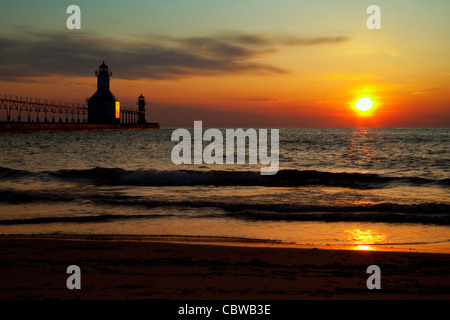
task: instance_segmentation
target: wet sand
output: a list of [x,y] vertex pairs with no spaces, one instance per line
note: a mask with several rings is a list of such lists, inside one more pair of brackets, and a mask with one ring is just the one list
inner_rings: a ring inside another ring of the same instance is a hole
[[[275,243],[224,241],[218,243],[213,239],[181,238],[74,236],[69,237],[55,236],[0,236],[0,300],[45,299],[64,300],[77,299],[96,300],[129,299],[234,300],[373,299],[431,299],[445,300],[450,299],[450,255],[426,253],[311,249],[283,247]],[[69,265],[78,265],[81,270],[81,290],[69,290],[66,286],[67,275],[66,270]],[[365,282],[369,276],[366,272],[368,265],[378,265],[381,270],[381,290],[369,290]]]

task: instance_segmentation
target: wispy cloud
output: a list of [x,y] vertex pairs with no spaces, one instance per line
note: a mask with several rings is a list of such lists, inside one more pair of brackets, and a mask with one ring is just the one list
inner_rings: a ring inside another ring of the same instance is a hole
[[434,87],[430,88],[424,88],[414,91],[409,94],[414,95],[420,95],[429,94],[433,92],[438,91],[444,88],[442,87]]
[[57,33],[28,31],[8,36],[0,36],[0,79],[20,81],[25,78],[54,75],[86,76],[86,70],[98,65],[101,60],[105,60],[111,64],[116,77],[126,79],[169,79],[205,75],[212,75],[232,73],[285,73],[289,71],[273,65],[255,62],[255,58],[272,54],[288,46],[308,46],[331,45],[348,41],[347,37],[338,36],[296,37],[283,35],[266,35],[235,32],[217,34],[212,36],[179,38],[164,36],[150,36],[133,40],[113,39],[106,39],[91,33]]
[[374,76],[370,74],[353,74],[337,73],[333,73],[331,74],[327,74],[323,76],[323,79],[330,80],[349,81],[373,80]]

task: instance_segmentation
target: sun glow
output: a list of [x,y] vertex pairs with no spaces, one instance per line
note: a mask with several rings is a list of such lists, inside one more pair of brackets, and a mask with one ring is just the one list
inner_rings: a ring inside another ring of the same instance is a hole
[[360,111],[365,112],[371,109],[372,108],[374,103],[369,98],[365,97],[364,97],[355,103],[355,105],[356,109]]
[[376,250],[376,245],[385,242],[386,236],[382,234],[377,234],[373,231],[369,229],[370,230],[351,229],[353,230],[345,230],[349,234],[348,239],[354,244],[353,249],[356,250],[360,250],[367,251]]
[[353,248],[354,250],[371,251],[375,250],[375,247],[367,245],[358,245]]

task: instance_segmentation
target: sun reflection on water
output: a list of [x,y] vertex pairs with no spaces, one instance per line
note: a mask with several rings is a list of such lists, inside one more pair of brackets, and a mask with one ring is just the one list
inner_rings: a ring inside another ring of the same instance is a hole
[[362,250],[367,251],[376,250],[376,245],[384,242],[386,238],[386,235],[380,234],[376,234],[370,229],[364,231],[359,229],[354,229],[350,230],[345,230],[345,232],[349,234],[347,238],[354,246],[351,248],[354,250]]
[[352,248],[354,250],[371,251],[376,250],[374,246],[366,245],[358,245]]

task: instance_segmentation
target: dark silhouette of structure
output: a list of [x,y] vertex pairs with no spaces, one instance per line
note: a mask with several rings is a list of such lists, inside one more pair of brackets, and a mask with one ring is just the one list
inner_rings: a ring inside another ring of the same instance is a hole
[[[81,131],[133,130],[142,129],[159,129],[159,123],[148,123],[146,120],[146,102],[142,93],[138,98],[138,108],[122,108],[119,101],[110,90],[110,78],[112,75],[104,61],[95,72],[97,79],[97,91],[87,100],[88,106],[58,102],[51,100],[34,99],[19,97],[13,97],[5,95],[0,95],[0,109],[6,109],[6,121],[0,121],[0,133],[48,132]],[[26,121],[22,121],[22,114],[26,113]],[[40,122],[40,114],[44,115],[44,122]]]
[[97,77],[97,90],[92,97],[88,99],[88,124],[120,124],[120,103],[119,101],[110,90],[110,78],[113,74],[108,71],[108,67],[103,60],[103,62],[95,73]]
[[145,105],[146,105],[145,97],[141,94],[138,98],[138,104],[139,108],[138,111],[140,112],[138,122],[140,124],[145,124],[146,122],[146,109]]

